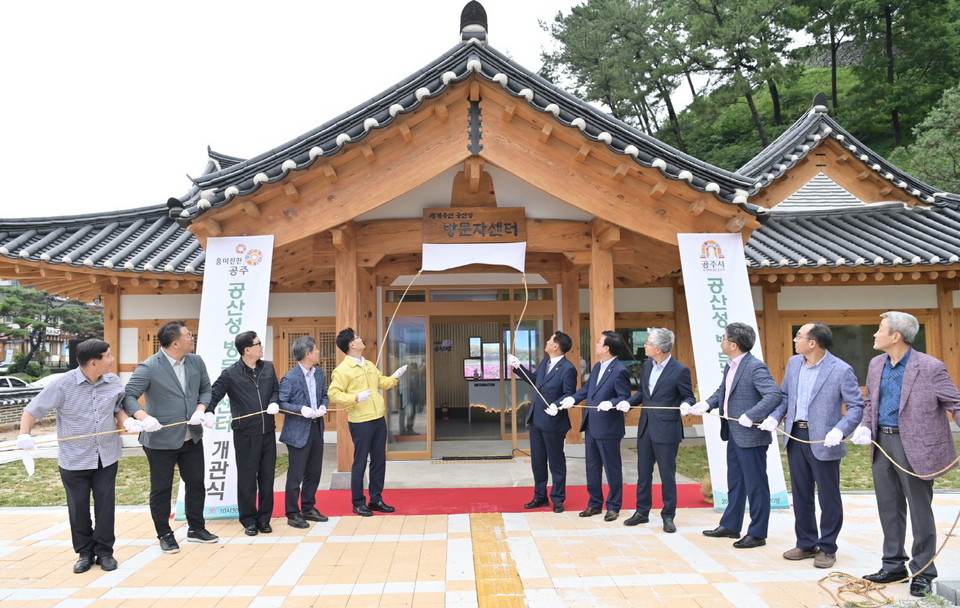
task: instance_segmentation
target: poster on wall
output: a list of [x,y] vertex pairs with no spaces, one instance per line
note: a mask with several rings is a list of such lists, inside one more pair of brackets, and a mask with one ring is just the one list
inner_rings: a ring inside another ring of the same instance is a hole
[[[758,340],[751,352],[758,359],[763,360],[756,315],[747,271],[741,234],[736,233],[726,234],[678,234],[678,238],[700,400],[706,399],[722,382],[726,359],[719,346],[728,323],[739,322],[748,324],[757,332]],[[715,509],[721,511],[726,508],[728,500],[726,473],[726,443],[720,439],[720,419],[709,414],[703,416],[703,420]],[[782,463],[774,431],[773,445],[767,452],[767,471],[772,508],[789,508]]]

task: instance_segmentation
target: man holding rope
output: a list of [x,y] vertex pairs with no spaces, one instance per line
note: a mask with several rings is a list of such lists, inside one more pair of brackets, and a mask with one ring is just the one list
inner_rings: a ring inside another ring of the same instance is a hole
[[[36,421],[52,410],[56,410],[57,435],[62,441],[59,446],[58,461],[61,478],[66,494],[73,547],[80,557],[72,569],[77,574],[87,572],[95,562],[105,571],[117,570],[118,562],[113,556],[115,537],[115,484],[122,447],[117,428],[118,420],[129,432],[139,432],[142,424],[126,415],[122,407],[124,388],[118,376],[110,372],[115,359],[107,342],[93,338],[77,345],[77,358],[79,366],[47,386],[22,412],[17,448],[31,451],[35,444],[30,433]],[[90,494],[94,499],[95,528],[90,519]]]
[[[761,430],[772,431],[784,420],[784,444],[787,450],[794,507],[796,545],[782,555],[787,560],[814,559],[814,567],[829,568],[836,562],[837,540],[843,521],[843,508],[840,490],[840,460],[847,454],[842,439],[854,430],[863,415],[863,400],[858,381],[851,366],[827,351],[833,342],[832,331],[824,323],[815,322],[802,325],[793,340],[797,354],[788,361],[781,389],[783,399],[780,405],[760,426]],[[814,503],[815,487],[821,510],[819,534]],[[842,408],[846,404],[845,416]]]
[[522,366],[520,360],[513,354],[508,355],[507,361],[519,378],[535,387],[535,394],[531,401],[527,423],[529,427],[532,469],[534,478],[534,495],[532,501],[524,505],[524,509],[534,509],[550,505],[546,491],[548,476],[548,464],[553,480],[550,497],[553,501],[553,512],[563,513],[566,494],[566,461],[564,453],[564,437],[571,427],[568,411],[559,409],[557,403],[577,390],[577,368],[564,356],[572,347],[572,340],[565,332],[557,331],[547,340],[544,351],[548,356],[542,360],[534,375]]
[[873,438],[886,455],[872,448],[872,471],[883,538],[882,569],[862,578],[877,583],[905,582],[910,576],[904,564],[908,557],[905,550],[906,518],[909,509],[913,535],[912,558],[908,564],[913,575],[910,587],[911,595],[921,597],[932,592],[932,582],[938,574],[933,560],[936,552],[936,525],[932,509],[933,480],[955,467],[957,455],[946,412],[952,412],[955,422],[960,414],[960,393],[940,360],[911,348],[920,326],[918,320],[908,313],[891,311],[881,314],[882,320],[874,337],[874,348],[884,352],[871,360],[868,370],[863,420],[850,439],[857,445],[871,445]]

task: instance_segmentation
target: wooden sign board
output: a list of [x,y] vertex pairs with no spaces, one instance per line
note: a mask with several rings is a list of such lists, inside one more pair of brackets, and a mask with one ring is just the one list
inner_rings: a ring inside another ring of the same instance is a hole
[[474,243],[502,243],[526,241],[526,226],[525,209],[521,207],[496,208],[490,207],[473,208],[469,207],[455,208],[423,209],[423,242],[433,244]]

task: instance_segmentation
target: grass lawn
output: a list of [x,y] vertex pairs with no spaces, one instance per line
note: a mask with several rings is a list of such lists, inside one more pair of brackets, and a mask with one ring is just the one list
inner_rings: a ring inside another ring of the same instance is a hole
[[[869,491],[873,489],[869,446],[859,446],[847,444],[848,454],[841,462],[841,491]],[[709,478],[705,445],[681,445],[678,455],[677,473],[701,482]],[[955,469],[934,481],[934,489],[960,489],[960,469]],[[786,452],[781,449],[781,456],[788,489],[790,484],[790,478]],[[960,452],[960,442],[956,443]]]
[[[61,482],[56,459],[43,458],[35,461],[35,473],[31,478],[27,478],[24,466],[19,461],[0,465],[0,507],[57,506],[66,506],[66,498]],[[116,505],[147,505],[149,501],[149,466],[145,457],[124,457],[120,462],[116,485]],[[277,475],[285,472],[288,467],[288,456],[284,454],[277,457]],[[179,481],[179,475],[175,472],[173,484],[175,492]]]

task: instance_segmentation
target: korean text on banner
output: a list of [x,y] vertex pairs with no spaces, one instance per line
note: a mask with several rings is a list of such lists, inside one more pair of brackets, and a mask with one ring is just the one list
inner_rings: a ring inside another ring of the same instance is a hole
[[[678,239],[700,399],[705,399],[720,385],[727,359],[719,348],[727,324],[734,322],[746,323],[759,333],[743,248],[742,237],[739,233],[725,234],[678,234]],[[715,509],[722,510],[726,508],[728,497],[726,474],[726,443],[720,439],[719,419],[711,415],[704,415],[703,420]],[[770,488],[772,509],[789,507],[782,464],[774,436],[773,449],[767,450],[767,472]],[[762,360],[762,352],[759,339],[750,353]]]
[[[253,330],[265,340],[274,239],[273,235],[259,236],[208,238],[206,249],[206,259],[199,326],[197,352],[204,360],[211,381],[215,381],[223,370],[236,362],[239,357],[234,341],[237,333]],[[216,408],[216,426],[214,430],[205,429],[203,438],[206,466],[206,492],[204,517],[208,519],[234,519],[238,517],[235,456],[230,420],[229,397],[225,397]],[[184,519],[183,486],[182,481],[175,512],[177,519]]]

